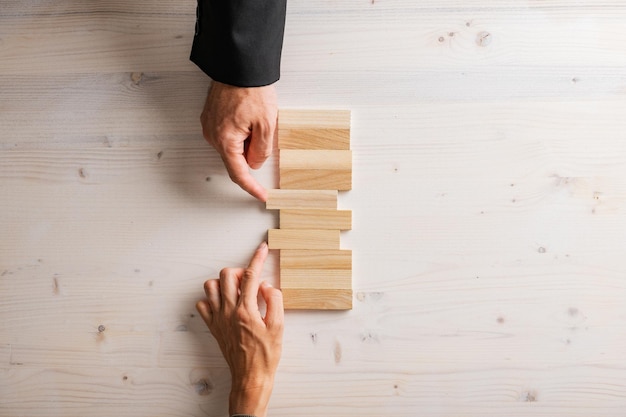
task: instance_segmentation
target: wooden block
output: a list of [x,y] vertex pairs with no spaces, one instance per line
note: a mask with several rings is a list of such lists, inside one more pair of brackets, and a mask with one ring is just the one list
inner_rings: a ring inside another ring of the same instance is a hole
[[280,250],[280,269],[311,269],[352,270],[352,250]]
[[294,109],[280,109],[278,117],[278,129],[309,128],[340,129],[349,129],[351,114],[349,110],[316,110]]
[[346,289],[308,289],[286,288],[282,290],[285,309],[303,309],[326,310],[348,310],[352,308],[352,290]]
[[280,169],[280,187],[286,189],[298,189],[305,188],[311,190],[325,190],[330,188],[341,191],[352,190],[352,173],[348,171],[338,172],[340,171],[316,170],[284,170]]
[[[297,202],[298,207],[294,207],[292,202],[283,203],[281,208],[277,202],[278,196],[273,200],[270,193],[267,208],[280,208],[280,230],[268,230],[268,242],[271,249],[280,249],[280,271],[281,287],[287,309],[343,310],[352,308],[352,252],[339,250],[339,230],[349,230],[352,226],[351,211],[336,211],[336,194],[333,207],[323,208],[317,201],[315,207],[305,207],[312,202]],[[352,188],[352,155],[350,150],[350,111],[316,111],[280,110],[279,115],[278,137],[279,159],[279,174],[281,191],[296,190],[348,190]],[[309,200],[310,194],[303,197]]]
[[346,150],[350,149],[350,111],[342,110],[280,110],[278,121],[278,149],[291,149]]
[[352,151],[348,150],[309,150],[288,149],[279,151],[279,165],[281,169],[306,169],[313,170],[317,169],[324,170],[351,171],[352,167]]
[[280,169],[280,187],[284,189],[304,189],[317,190],[334,189],[342,191],[346,191],[352,188],[351,171],[312,170],[284,170]]
[[294,128],[292,129],[278,129],[278,149],[327,150],[350,150],[350,129],[318,128]]
[[273,189],[268,191],[268,198],[266,204],[266,209],[336,209],[338,194],[336,190],[289,190]]
[[352,275],[352,271],[348,269],[340,269],[336,270],[328,269],[280,269],[280,285],[281,289],[290,288],[313,289],[351,289]]
[[340,245],[340,230],[313,230],[291,229],[270,229],[268,232],[268,244],[270,249],[339,249]]
[[279,167],[280,188],[284,189],[341,190],[350,190],[352,186],[352,152],[348,150],[280,150]]
[[348,210],[312,209],[285,209],[280,211],[280,229],[321,229],[344,230],[351,230],[352,226],[352,212]]

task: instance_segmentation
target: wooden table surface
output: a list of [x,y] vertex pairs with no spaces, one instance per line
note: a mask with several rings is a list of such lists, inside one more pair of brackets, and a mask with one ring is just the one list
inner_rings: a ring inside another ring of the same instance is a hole
[[[283,355],[271,404],[270,416],[603,416],[626,416],[626,6],[622,0],[575,2],[560,0],[289,0],[282,78],[277,86],[281,108],[351,109],[354,189],[340,196],[340,208],[353,209],[354,229],[342,235],[342,246],[354,252],[354,310],[347,312],[287,312]],[[195,1],[141,1],[1,0],[0,13],[0,417],[225,416],[229,375],[216,344],[193,309],[204,281],[226,266],[245,265],[255,246],[277,222],[276,216],[231,183],[218,156],[202,139],[198,118],[209,81],[188,59],[195,18]],[[276,187],[277,167],[274,158],[254,175],[267,187]],[[271,256],[263,276],[277,284],[277,256]]]

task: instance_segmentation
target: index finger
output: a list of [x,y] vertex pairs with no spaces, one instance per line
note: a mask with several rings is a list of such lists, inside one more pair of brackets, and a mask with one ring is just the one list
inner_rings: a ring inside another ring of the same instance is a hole
[[224,163],[227,170],[232,181],[239,185],[244,190],[254,197],[261,201],[265,202],[267,198],[267,192],[254,178],[249,171],[247,162],[245,158],[242,154],[224,154],[223,157]]
[[241,299],[244,304],[251,305],[255,304],[256,302],[259,289],[259,277],[261,273],[263,265],[268,255],[268,246],[266,242],[262,242],[256,250],[251,260],[249,265],[244,272],[241,283]]

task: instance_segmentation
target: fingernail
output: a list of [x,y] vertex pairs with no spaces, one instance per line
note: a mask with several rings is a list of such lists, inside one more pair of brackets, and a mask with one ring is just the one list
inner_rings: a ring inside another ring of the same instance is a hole
[[267,247],[267,243],[268,242],[264,241],[259,245],[258,249],[265,249]]
[[272,288],[273,287],[268,281],[264,281],[260,284],[266,287],[268,287]]

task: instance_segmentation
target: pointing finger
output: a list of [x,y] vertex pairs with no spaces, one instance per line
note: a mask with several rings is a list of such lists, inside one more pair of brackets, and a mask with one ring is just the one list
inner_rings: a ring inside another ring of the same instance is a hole
[[222,157],[226,168],[232,181],[240,186],[245,191],[254,197],[263,202],[267,200],[267,192],[254,178],[249,172],[247,163],[243,154],[234,154],[224,154]]

